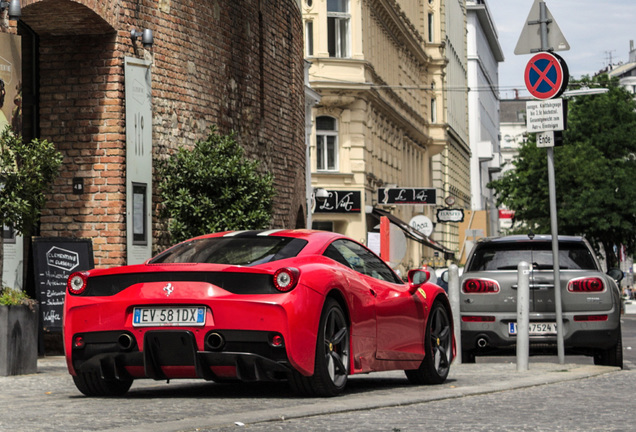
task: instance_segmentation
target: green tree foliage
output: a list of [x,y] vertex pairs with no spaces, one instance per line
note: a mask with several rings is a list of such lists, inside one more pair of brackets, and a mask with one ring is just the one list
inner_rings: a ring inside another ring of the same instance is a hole
[[[623,244],[629,253],[634,253],[636,246],[636,133],[636,105],[631,94],[618,85],[617,80],[611,80],[605,75],[593,79],[587,78],[573,84],[607,87],[610,91],[604,94],[580,96],[568,101],[567,127],[564,133],[564,146],[554,148],[555,180],[559,235],[584,235],[596,248],[601,243],[606,253],[609,267],[617,266],[616,248]],[[507,172],[500,179],[490,182],[488,186],[496,191],[498,204],[503,204],[515,211],[515,221],[524,223],[538,233],[550,233],[550,216],[546,149],[536,147],[535,135],[531,134],[528,141],[521,147],[518,158],[513,162],[515,169]]]
[[[42,209],[46,201],[46,193],[57,176],[63,157],[55,148],[54,144],[46,140],[35,139],[30,142],[24,142],[21,136],[14,134],[10,127],[6,126],[0,133],[0,227],[5,225],[10,226],[17,232],[21,234],[30,234],[37,223]],[[0,235],[0,277],[3,271],[3,239]]]
[[38,220],[41,211],[46,201],[46,194],[53,181],[57,176],[63,157],[55,148],[54,144],[46,140],[35,139],[30,142],[23,142],[22,137],[13,133],[10,127],[5,127],[0,136],[0,223],[11,226],[20,234],[29,234]]
[[158,172],[160,180],[158,187],[162,204],[160,216],[168,221],[168,229],[173,241],[177,242],[199,235],[228,230],[259,229],[268,227],[271,220],[273,199],[275,192],[272,173],[258,174],[259,162],[247,160],[244,156],[244,152],[235,139],[235,134],[223,135],[217,133],[217,129],[213,125],[206,140],[196,142],[192,150],[181,148],[172,156],[158,164]]

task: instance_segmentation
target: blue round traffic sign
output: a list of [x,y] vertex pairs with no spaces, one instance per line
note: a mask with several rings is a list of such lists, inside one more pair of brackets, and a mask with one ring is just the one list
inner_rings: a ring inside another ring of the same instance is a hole
[[526,87],[532,96],[538,99],[550,99],[559,95],[564,91],[567,86],[569,76],[567,66],[561,57],[555,54],[548,52],[540,52],[532,57],[528,63],[525,70],[524,77]]

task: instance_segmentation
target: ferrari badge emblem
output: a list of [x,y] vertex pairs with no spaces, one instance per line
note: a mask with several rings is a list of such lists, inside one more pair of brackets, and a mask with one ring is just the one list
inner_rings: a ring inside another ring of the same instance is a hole
[[427,297],[426,293],[422,288],[418,288],[418,291],[423,298],[426,299]]
[[163,289],[163,290],[166,294],[166,296],[169,296],[174,290],[174,288],[171,283],[168,283]]

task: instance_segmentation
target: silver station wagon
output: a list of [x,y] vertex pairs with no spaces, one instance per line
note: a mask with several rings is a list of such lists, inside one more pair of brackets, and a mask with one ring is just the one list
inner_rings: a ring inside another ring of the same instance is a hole
[[[460,281],[460,299],[462,362],[474,364],[476,355],[514,354],[517,331],[517,266],[522,260],[530,264],[530,354],[557,353],[557,331],[555,305],[552,242],[550,235],[534,235],[530,234],[483,239],[477,242],[470,254]],[[566,353],[593,356],[595,364],[623,367],[623,361],[620,320],[621,308],[620,290],[617,283],[622,277],[622,272],[614,268],[605,275],[589,244],[583,237],[569,236],[559,236],[559,258],[564,347]]]

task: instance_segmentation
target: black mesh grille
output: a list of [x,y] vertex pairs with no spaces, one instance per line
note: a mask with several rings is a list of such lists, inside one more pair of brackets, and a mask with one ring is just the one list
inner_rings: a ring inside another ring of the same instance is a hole
[[281,293],[273,286],[273,277],[268,274],[245,273],[205,272],[152,272],[150,273],[140,273],[91,277],[88,280],[87,288],[82,295],[87,296],[112,296],[135,284],[153,282],[208,282],[234,294],[264,294]]

